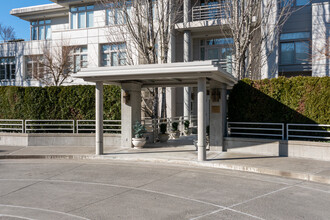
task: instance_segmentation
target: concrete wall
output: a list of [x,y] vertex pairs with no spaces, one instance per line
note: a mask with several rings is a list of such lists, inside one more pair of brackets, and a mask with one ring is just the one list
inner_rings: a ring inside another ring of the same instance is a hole
[[[3,146],[87,146],[95,146],[95,134],[36,134],[28,134],[4,133],[0,133],[0,145]],[[104,134],[104,146],[120,146],[121,142],[121,134]]]
[[300,158],[304,158],[320,160],[330,161],[330,143],[322,142],[298,141],[275,140],[267,139],[238,138],[226,137],[224,145],[226,150],[229,152],[239,153],[254,154],[269,156],[280,156]]

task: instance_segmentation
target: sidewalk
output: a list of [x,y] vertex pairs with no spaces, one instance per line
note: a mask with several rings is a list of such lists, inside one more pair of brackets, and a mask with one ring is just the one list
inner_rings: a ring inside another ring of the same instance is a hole
[[95,149],[92,147],[58,147],[52,146],[30,147],[10,147],[0,146],[0,159],[21,159],[30,158],[53,159],[89,159],[112,160],[135,161],[141,162],[166,163],[199,167],[207,167],[243,171],[271,175],[291,178],[322,183],[330,184],[330,161],[322,161],[283,157],[271,157],[256,155],[209,151],[207,153],[207,162],[197,162],[197,153],[194,146],[190,145],[172,146],[167,146],[156,144],[139,150],[135,149],[125,149],[118,147],[105,148],[105,155],[98,156],[94,155]]

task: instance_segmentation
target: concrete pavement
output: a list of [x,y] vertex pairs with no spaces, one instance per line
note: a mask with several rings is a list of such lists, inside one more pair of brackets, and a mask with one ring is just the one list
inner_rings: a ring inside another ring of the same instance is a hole
[[0,146],[0,159],[40,158],[55,159],[82,159],[105,160],[135,161],[165,164],[170,164],[199,167],[208,167],[251,172],[292,178],[322,183],[330,184],[330,162],[313,160],[282,157],[271,157],[256,155],[208,151],[207,156],[208,160],[204,162],[197,162],[197,153],[194,146],[189,145],[175,146],[160,144],[156,144],[140,150],[132,149],[126,149],[118,147],[113,147],[105,148],[105,154],[101,156],[95,156],[95,149],[92,147],[44,147],[8,147]]
[[140,162],[128,162],[109,160],[63,160],[29,159],[11,160],[1,159],[0,164],[0,219],[96,219],[101,220],[106,219],[153,219],[287,219],[329,219],[330,213],[330,185],[280,177],[228,170],[199,167],[190,167],[171,164],[166,165],[158,163]]

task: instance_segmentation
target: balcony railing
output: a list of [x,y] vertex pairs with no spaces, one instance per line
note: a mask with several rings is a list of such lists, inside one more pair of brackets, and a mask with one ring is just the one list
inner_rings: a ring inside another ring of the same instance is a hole
[[194,21],[209,20],[225,18],[227,14],[225,9],[226,3],[224,2],[225,3],[207,5],[201,6],[196,6],[192,8],[192,20]]

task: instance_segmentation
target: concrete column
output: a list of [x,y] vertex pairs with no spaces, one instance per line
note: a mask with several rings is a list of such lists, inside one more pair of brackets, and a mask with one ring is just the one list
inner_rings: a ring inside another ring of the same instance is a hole
[[184,109],[183,113],[184,117],[185,120],[189,120],[191,115],[191,88],[189,87],[184,87],[184,92],[183,90],[184,94],[183,105]]
[[[189,30],[185,30],[184,33],[184,43],[183,45],[184,49],[183,53],[184,57],[184,62],[188,62],[192,61],[192,57],[191,44],[192,40],[191,39],[191,31]],[[183,94],[184,92],[183,108],[184,108],[183,112],[185,120],[186,119],[190,119],[191,111],[191,88],[187,87],[184,87]],[[186,26],[188,21],[189,23],[191,20],[191,0],[184,0],[183,5],[183,14],[184,26]]]
[[206,123],[205,112],[206,92],[206,78],[204,77],[198,79],[198,145],[198,161],[205,161],[206,159]]
[[210,148],[211,150],[215,150],[222,151],[222,115],[221,96],[221,91],[220,86],[219,84],[215,84],[211,82],[210,89],[210,98],[209,96],[210,102],[210,125],[209,123],[210,129]]
[[222,123],[221,134],[221,145],[224,151],[224,138],[226,135],[227,129],[226,131],[227,123],[227,91],[226,86],[223,86],[221,90],[221,119]]
[[121,136],[121,146],[127,148],[131,148],[132,146],[132,138],[134,137],[133,128],[134,125],[138,120],[140,123],[141,119],[141,84],[137,83],[124,83],[120,86],[122,86],[121,95],[121,120],[122,126],[121,131],[122,129]]
[[96,114],[95,112],[96,120],[96,155],[102,155],[103,153],[103,82],[96,82],[96,106]]
[[183,22],[185,23],[191,21],[191,0],[184,0],[183,3]]

